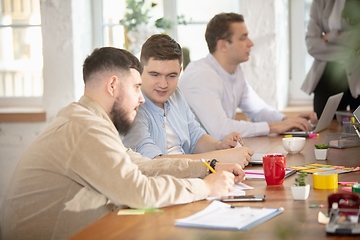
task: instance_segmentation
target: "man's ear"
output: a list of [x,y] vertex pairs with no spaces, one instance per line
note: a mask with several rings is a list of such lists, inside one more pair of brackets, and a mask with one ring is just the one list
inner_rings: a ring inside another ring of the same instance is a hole
[[217,46],[217,50],[221,51],[222,52],[227,51],[228,41],[224,39],[220,39],[219,41],[218,39]]
[[109,77],[108,82],[107,80],[106,91],[112,96],[116,95],[115,94],[115,90],[118,82],[118,78],[117,77],[113,75],[114,76]]

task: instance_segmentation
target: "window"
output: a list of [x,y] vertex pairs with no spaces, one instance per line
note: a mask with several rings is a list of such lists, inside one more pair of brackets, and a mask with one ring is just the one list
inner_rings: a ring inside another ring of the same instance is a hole
[[183,16],[188,23],[186,25],[182,24],[177,26],[177,39],[180,45],[189,49],[190,54],[190,58],[192,61],[200,59],[205,57],[209,53],[205,39],[205,35],[206,25],[214,15],[223,12],[235,12],[239,13],[239,1],[230,0],[214,1],[210,4],[208,0],[199,0],[195,1],[191,0],[181,0],[176,1],[177,5],[177,16]]
[[[177,24],[173,27],[176,28],[167,33],[178,41],[182,47],[187,47],[190,51],[190,56],[192,60],[197,60],[207,55],[208,51],[204,36],[207,22],[217,13],[222,12],[230,12],[232,11],[239,12],[239,1],[228,0],[218,1],[213,1],[210,5],[207,0],[200,0],[196,1],[190,0],[183,0],[179,1],[173,0],[166,0],[166,2],[159,0],[146,0],[144,6],[149,9],[152,3],[156,3],[157,7],[151,8],[150,15],[152,21],[161,17],[165,16],[170,19],[177,19],[177,16],[182,16],[186,22],[186,25],[182,24]],[[118,23],[123,17],[125,13],[126,4],[125,0],[120,1],[116,0],[102,0],[102,33],[103,37],[102,42],[102,46],[113,46],[123,48],[125,43],[124,36],[124,27]]]
[[0,5],[0,102],[2,106],[8,106],[12,104],[19,105],[39,105],[43,91],[43,85],[42,70],[43,66],[42,47],[40,4],[39,0],[1,0]]
[[301,90],[301,86],[312,64],[313,60],[312,56],[308,54],[305,42],[305,38],[307,26],[310,18],[310,9],[312,0],[292,0],[290,6],[291,26],[290,30],[291,47],[291,74],[289,88],[289,105],[309,104],[312,105],[312,96],[310,96]]
[[[182,16],[188,24],[177,24],[174,29],[168,31],[167,33],[178,41],[181,46],[189,49],[191,61],[197,60],[206,56],[208,51],[204,36],[207,22],[216,14],[222,12],[236,12],[240,13],[241,1],[227,0],[218,1],[200,0],[195,1],[191,0],[152,0],[146,0],[146,6],[150,6],[152,2],[156,2],[158,6],[152,9],[150,13],[155,19],[164,16],[171,19],[177,19],[178,16]],[[301,86],[311,66],[313,59],[307,52],[305,44],[305,34],[309,17],[312,0],[294,0],[289,2],[291,56],[291,67],[290,65],[291,74],[289,86],[289,105],[297,105],[312,104],[312,96],[308,95],[301,90]],[[126,0],[101,0],[103,10],[99,19],[102,24],[99,28],[103,37],[97,46],[109,46],[124,47],[124,28],[119,24],[119,20],[123,18],[125,12]]]
[[[120,48],[124,48],[125,41],[125,37],[124,27],[118,22],[124,17],[126,10],[126,0],[102,0],[102,25],[101,30],[103,38],[102,41],[102,46],[111,46]],[[144,9],[150,9],[149,16],[151,16],[150,21],[154,21],[159,18],[163,17],[163,0],[145,0]],[[151,7],[152,2],[158,4],[154,7]]]

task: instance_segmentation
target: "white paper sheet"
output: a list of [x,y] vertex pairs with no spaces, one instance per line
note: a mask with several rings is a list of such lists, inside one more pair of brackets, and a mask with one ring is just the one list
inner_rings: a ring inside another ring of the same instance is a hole
[[[254,188],[245,184],[240,182],[241,183],[238,183],[234,184],[234,187],[232,191],[225,195],[223,196],[242,196],[246,195],[245,191],[242,190],[249,190],[254,189]],[[212,200],[219,199],[222,197],[220,196],[215,196],[213,197],[208,197],[207,200]]]

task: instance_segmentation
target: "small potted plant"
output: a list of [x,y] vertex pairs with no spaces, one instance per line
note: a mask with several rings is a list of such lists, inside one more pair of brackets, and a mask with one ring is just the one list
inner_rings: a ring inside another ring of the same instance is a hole
[[315,145],[315,156],[317,160],[326,160],[329,148],[329,145],[321,144],[317,145]]
[[305,179],[308,175],[308,174],[304,172],[301,172],[297,174],[297,178],[295,178],[295,182],[294,186],[291,186],[291,190],[294,200],[304,200],[308,198],[309,196],[310,189],[310,185],[305,183]]

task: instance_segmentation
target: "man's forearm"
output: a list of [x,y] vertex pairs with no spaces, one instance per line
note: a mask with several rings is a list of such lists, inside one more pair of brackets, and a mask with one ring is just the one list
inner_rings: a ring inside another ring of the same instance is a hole
[[216,140],[209,135],[207,134],[203,134],[205,135],[201,136],[195,145],[195,146],[193,150],[193,154],[197,154],[204,153],[211,151],[220,150],[221,148],[221,142],[217,140]]

